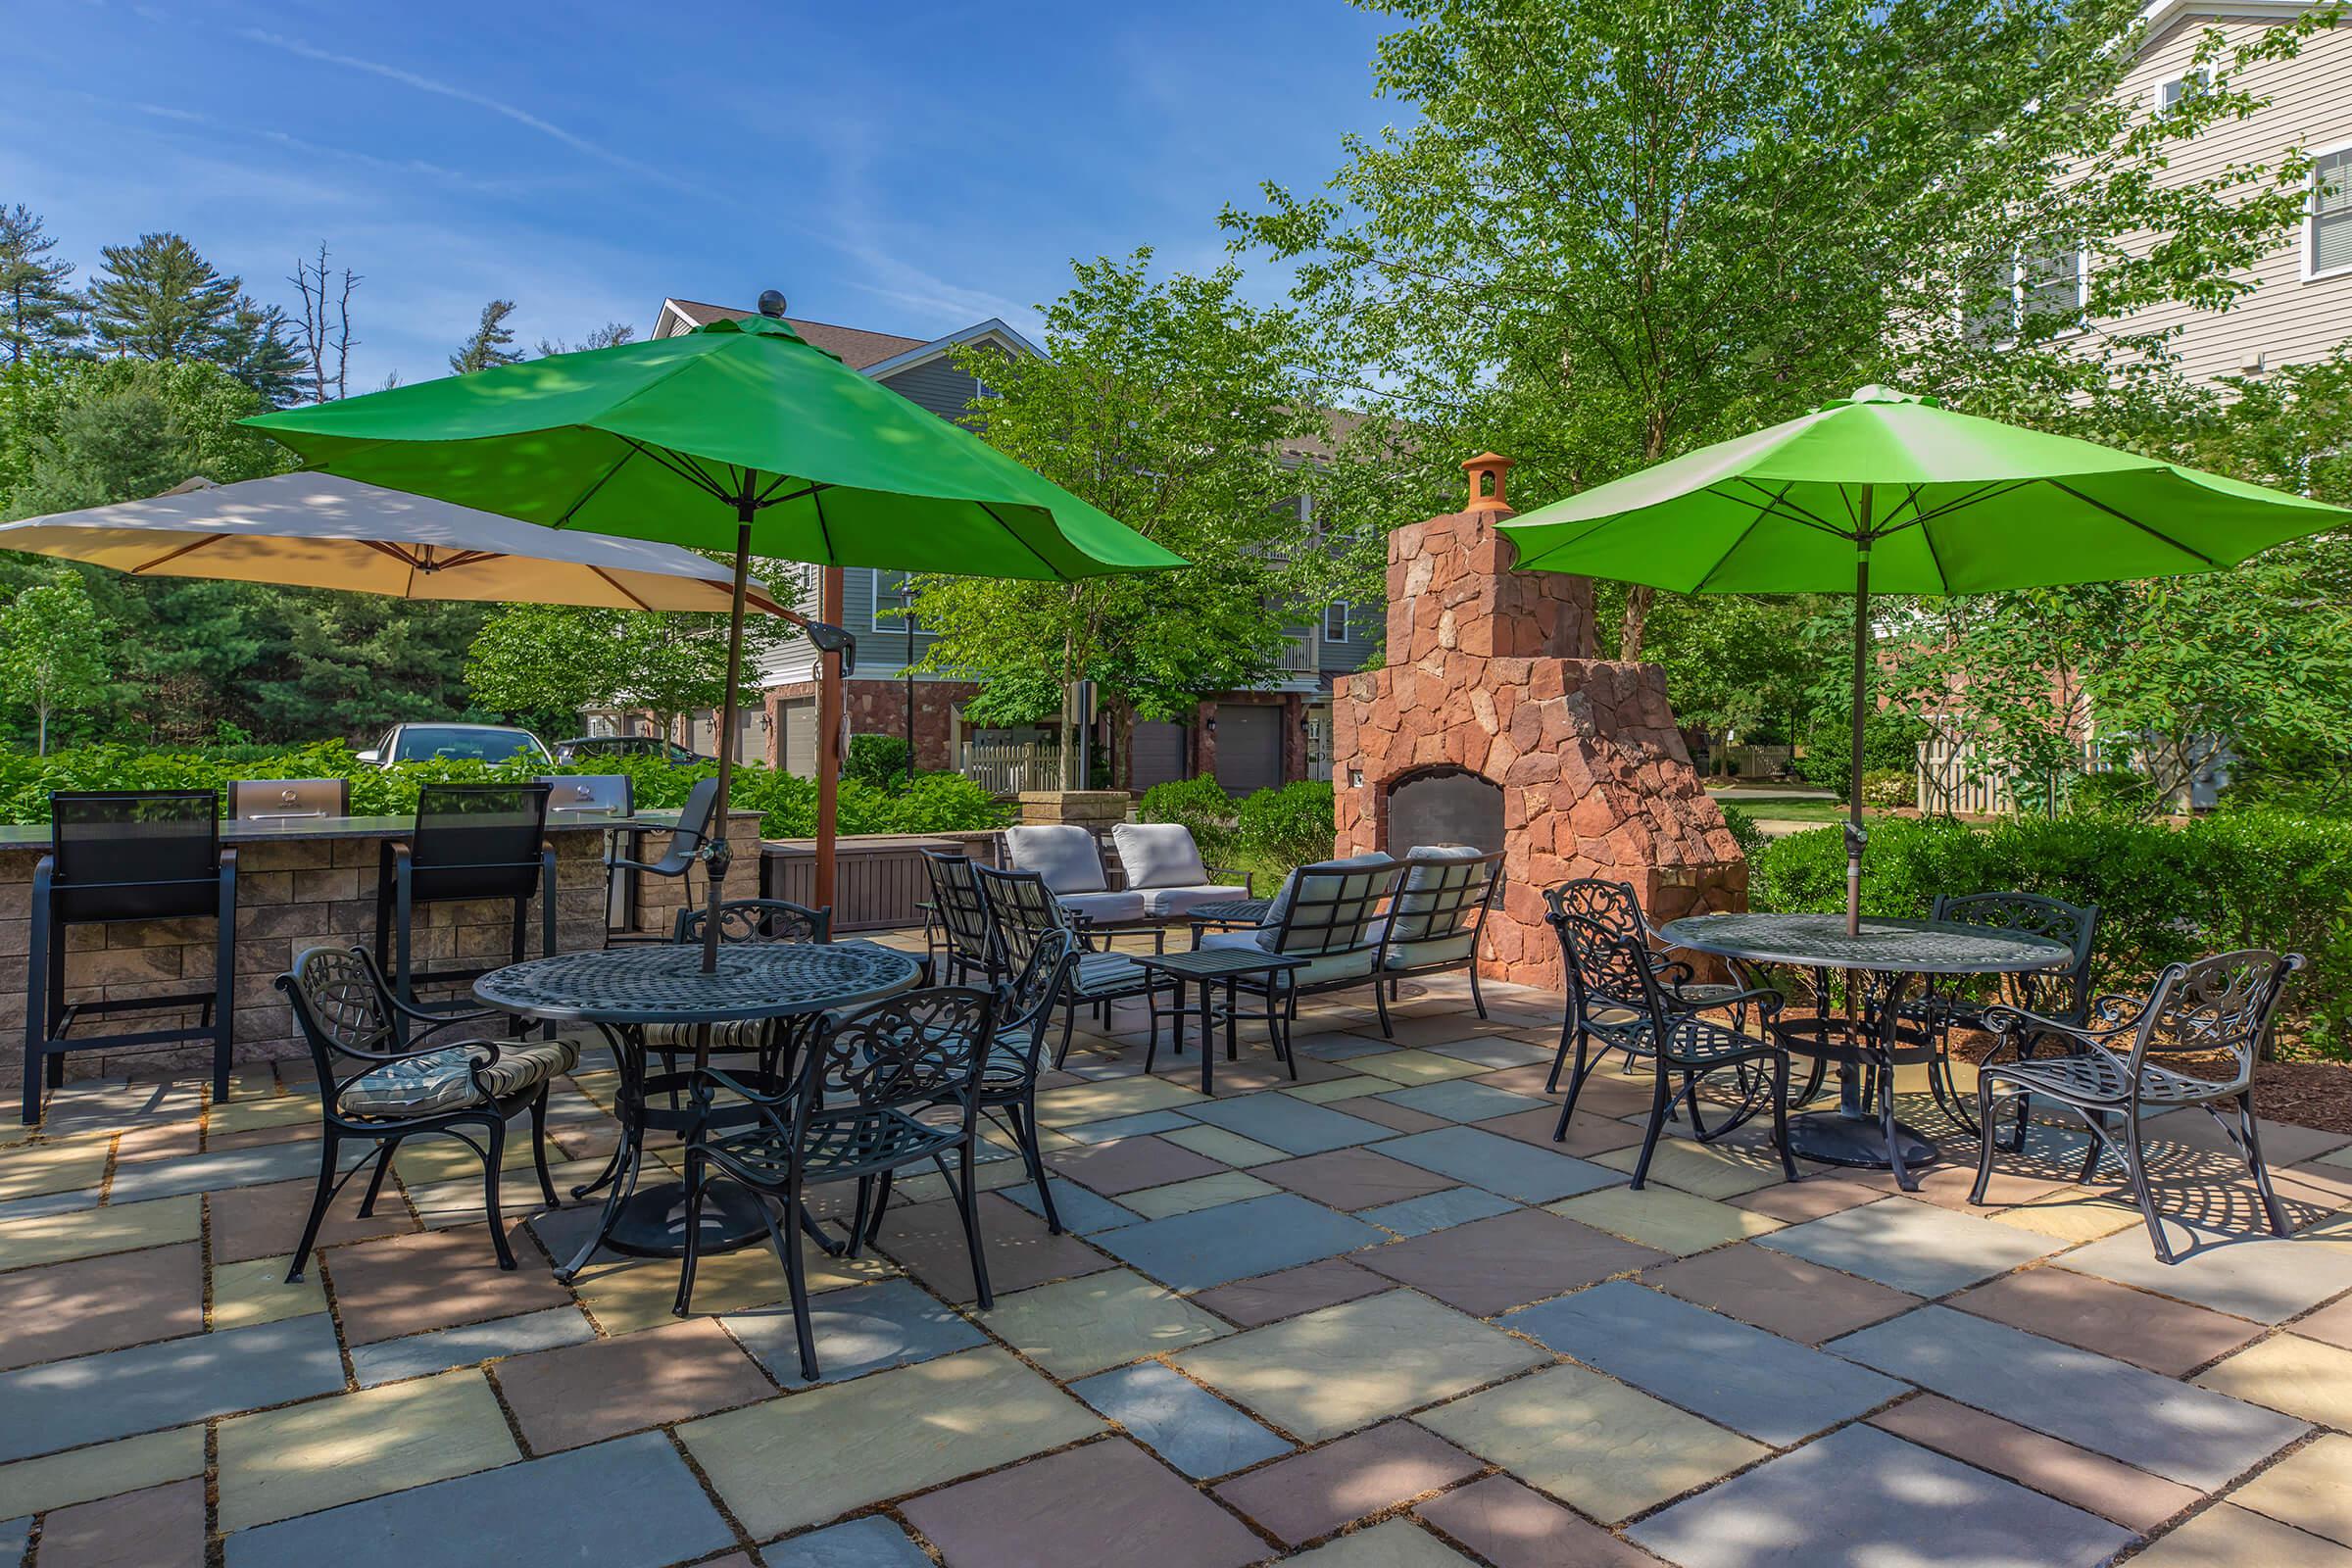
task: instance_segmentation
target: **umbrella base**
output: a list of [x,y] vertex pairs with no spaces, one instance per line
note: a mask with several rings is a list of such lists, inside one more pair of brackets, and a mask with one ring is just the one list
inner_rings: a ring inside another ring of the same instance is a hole
[[[621,1203],[602,1237],[603,1245],[612,1250],[638,1257],[683,1257],[685,1247],[686,1185],[681,1181],[665,1181],[641,1187]],[[738,1250],[764,1240],[767,1231],[759,1197],[734,1181],[711,1180],[707,1189],[701,1217],[698,1252],[714,1253]]]
[[[1877,1117],[1850,1117],[1835,1110],[1793,1115],[1788,1121],[1790,1151],[1801,1159],[1852,1168],[1892,1169],[1884,1124]],[[1906,1123],[1895,1122],[1895,1137],[1905,1170],[1916,1169],[1941,1159],[1939,1149]]]

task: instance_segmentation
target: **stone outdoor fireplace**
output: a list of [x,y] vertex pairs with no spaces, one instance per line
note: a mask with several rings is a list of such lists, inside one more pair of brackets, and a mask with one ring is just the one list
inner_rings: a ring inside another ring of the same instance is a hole
[[1746,867],[1716,806],[1703,792],[1667,702],[1659,666],[1590,659],[1593,613],[1591,582],[1556,572],[1512,573],[1512,547],[1494,525],[1512,514],[1503,498],[1509,460],[1489,453],[1462,465],[1471,478],[1468,509],[1396,529],[1389,540],[1387,667],[1344,678],[1333,695],[1337,853],[1401,852],[1419,843],[1471,843],[1505,852],[1502,906],[1490,917],[1483,975],[1558,989],[1563,985],[1557,941],[1544,921],[1543,888],[1573,877],[1606,876],[1631,882],[1652,921],[1745,906]]

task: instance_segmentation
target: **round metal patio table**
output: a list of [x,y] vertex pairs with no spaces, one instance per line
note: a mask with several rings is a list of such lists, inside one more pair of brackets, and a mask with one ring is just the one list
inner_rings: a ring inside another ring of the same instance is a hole
[[[621,1082],[615,1101],[623,1135],[604,1174],[572,1192],[577,1199],[610,1184],[599,1226],[559,1276],[574,1276],[601,1247],[635,1256],[683,1256],[685,1187],[681,1180],[641,1182],[649,1129],[685,1135],[745,1117],[749,1109],[715,1105],[700,1072],[649,1072],[649,1054],[672,1055],[646,1045],[646,1030],[662,1024],[694,1029],[694,1067],[709,1065],[710,1026],[792,1019],[862,1004],[912,988],[921,977],[920,959],[869,941],[820,944],[734,944],[719,947],[715,972],[703,973],[700,944],[645,946],[563,954],[497,969],[474,982],[473,995],[490,1007],[556,1025],[594,1024],[612,1044]],[[765,1235],[758,1197],[732,1183],[713,1180],[706,1197],[698,1250],[714,1252],[740,1248]],[[657,1094],[671,1103],[651,1103]]]
[[[1663,924],[1658,936],[1675,946],[1750,964],[1803,968],[1815,972],[1816,1014],[1812,1023],[1784,1021],[1772,1031],[1789,1049],[1838,1062],[1839,1096],[1837,1110],[1790,1116],[1788,1125],[1791,1152],[1815,1162],[1894,1171],[1901,1187],[1915,1189],[1913,1171],[1941,1157],[1936,1144],[1886,1111],[1874,1112],[1864,1103],[1860,1069],[1867,1064],[1890,1075],[1897,1060],[1916,1058],[1928,1046],[1906,1047],[1901,1040],[1902,1002],[1912,984],[1924,984],[1931,999],[1936,979],[2065,967],[2074,957],[2067,945],[2039,935],[1954,922],[1864,917],[1859,935],[1849,936],[1841,913],[1720,913],[1690,916]],[[1849,988],[1850,1018],[1834,1020],[1829,1011],[1829,973],[1836,969],[1863,977],[1863,984]]]

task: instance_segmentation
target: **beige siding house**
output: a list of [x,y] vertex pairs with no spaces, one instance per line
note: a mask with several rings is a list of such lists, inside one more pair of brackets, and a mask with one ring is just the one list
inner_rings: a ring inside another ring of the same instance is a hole
[[[2257,287],[2225,312],[2202,312],[2177,306],[2152,309],[2132,318],[2132,329],[2180,323],[2177,347],[2185,372],[2197,380],[2259,373],[2321,358],[2352,338],[2352,24],[2340,24],[2307,39],[2297,59],[2252,65],[2235,76],[2241,88],[2270,102],[2247,120],[2215,123],[2176,152],[2173,166],[2185,176],[2203,175],[2230,163],[2273,160],[2298,144],[2317,159],[2313,199],[2293,242],[2255,269]],[[2183,90],[2194,91],[2193,61],[2206,28],[2219,28],[2231,49],[2310,9],[2298,0],[2157,0],[2149,7],[2147,38],[2125,88],[2158,111]]]

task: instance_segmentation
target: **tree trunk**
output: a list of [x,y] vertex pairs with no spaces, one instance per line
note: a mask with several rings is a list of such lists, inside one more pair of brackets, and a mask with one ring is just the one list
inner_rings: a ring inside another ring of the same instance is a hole
[[1638,662],[1642,657],[1646,616],[1654,599],[1655,589],[1645,585],[1630,584],[1621,627],[1618,659],[1627,662]]

